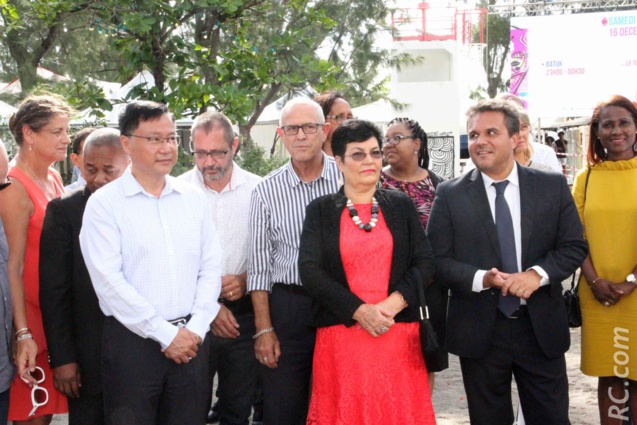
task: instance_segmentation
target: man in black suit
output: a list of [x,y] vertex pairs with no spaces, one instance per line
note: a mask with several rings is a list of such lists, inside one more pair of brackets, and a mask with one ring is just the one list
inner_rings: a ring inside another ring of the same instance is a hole
[[43,226],[40,249],[40,302],[54,380],[56,388],[67,395],[69,402],[69,424],[87,425],[104,423],[101,381],[101,340],[104,317],[102,313],[80,250],[79,237],[83,215],[89,196],[99,188],[120,176],[128,166],[129,159],[122,147],[118,130],[105,128],[94,132],[86,139],[81,169],[87,185],[48,203]]
[[515,376],[526,421],[530,425],[568,425],[568,386],[564,354],[571,344],[560,283],[576,270],[587,254],[587,245],[583,238],[583,230],[565,178],[557,173],[548,173],[520,166],[514,160],[513,152],[518,142],[519,116],[515,107],[502,101],[488,100],[473,107],[467,112],[470,155],[477,168],[462,177],[440,184],[427,227],[427,233],[436,258],[438,276],[451,290],[447,321],[447,349],[459,356],[468,400],[470,417],[472,425],[511,425],[514,420],[511,398],[511,377]]

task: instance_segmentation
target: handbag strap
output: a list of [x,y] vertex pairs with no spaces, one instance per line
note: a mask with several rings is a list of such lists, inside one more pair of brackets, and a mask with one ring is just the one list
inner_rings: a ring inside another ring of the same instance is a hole
[[[589,165],[587,168],[587,173],[585,183],[584,203],[586,202],[587,190],[590,176],[592,169]],[[571,284],[571,289],[572,291],[575,287],[575,282],[576,270],[573,274]]]
[[417,267],[412,267],[413,273],[417,281],[418,292],[419,292],[420,305],[419,309],[421,322],[429,319],[429,315],[427,306],[425,296],[422,279],[420,272]]
[[586,200],[588,183],[589,183],[589,178],[592,170],[593,169],[589,166],[588,165],[587,172],[585,183],[585,188],[584,199],[584,203]]

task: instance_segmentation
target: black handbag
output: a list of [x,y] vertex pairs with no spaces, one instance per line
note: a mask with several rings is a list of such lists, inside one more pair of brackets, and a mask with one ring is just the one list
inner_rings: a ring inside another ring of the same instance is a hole
[[[580,306],[579,293],[578,294],[579,283],[575,285],[576,275],[574,271],[571,282],[571,288],[564,291],[563,298],[565,304],[567,315],[568,324],[570,328],[577,328],[582,326],[582,319]],[[586,202],[587,189],[592,168],[588,167],[585,183],[584,202]]]
[[571,288],[564,291],[563,296],[564,301],[566,309],[567,315],[568,324],[570,328],[577,328],[582,326],[582,318],[581,313],[579,296],[578,292],[579,284],[575,284],[576,277],[576,273],[573,273],[571,284]]
[[420,303],[419,311],[420,315],[420,337],[422,353],[424,358],[425,354],[431,354],[437,352],[440,348],[437,336],[429,319],[429,314],[426,302],[422,279],[418,268],[413,268],[416,279],[419,293]]

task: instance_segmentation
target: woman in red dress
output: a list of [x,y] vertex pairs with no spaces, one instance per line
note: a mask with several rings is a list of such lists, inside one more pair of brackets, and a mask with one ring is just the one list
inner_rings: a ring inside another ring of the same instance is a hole
[[54,162],[64,160],[70,140],[68,132],[71,109],[63,99],[56,96],[30,96],[22,102],[18,110],[9,120],[10,131],[20,149],[8,174],[13,184],[0,193],[0,215],[3,221],[9,249],[8,274],[11,291],[17,352],[16,357],[17,373],[12,385],[10,395],[9,418],[16,424],[50,424],[53,413],[63,413],[67,411],[66,397],[54,388],[54,375],[50,368],[39,303],[39,242],[46,206],[50,200],[60,196],[64,191],[59,174],[50,167]]
[[418,310],[419,304],[418,285],[426,285],[432,280],[434,272],[433,255],[410,197],[396,191],[376,190],[382,162],[380,131],[371,123],[361,120],[345,121],[334,133],[332,143],[335,159],[344,179],[344,185],[338,193],[318,198],[308,206],[300,245],[299,266],[302,283],[314,300],[313,323],[318,329],[314,358],[312,392],[307,424],[436,424],[419,337]]

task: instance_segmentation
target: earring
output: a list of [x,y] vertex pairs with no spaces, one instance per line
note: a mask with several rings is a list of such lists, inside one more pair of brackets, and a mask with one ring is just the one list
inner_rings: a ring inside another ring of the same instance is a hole
[[32,145],[29,145],[28,150],[31,151],[32,151]]
[[418,151],[414,151],[414,155],[417,155],[418,153]]

